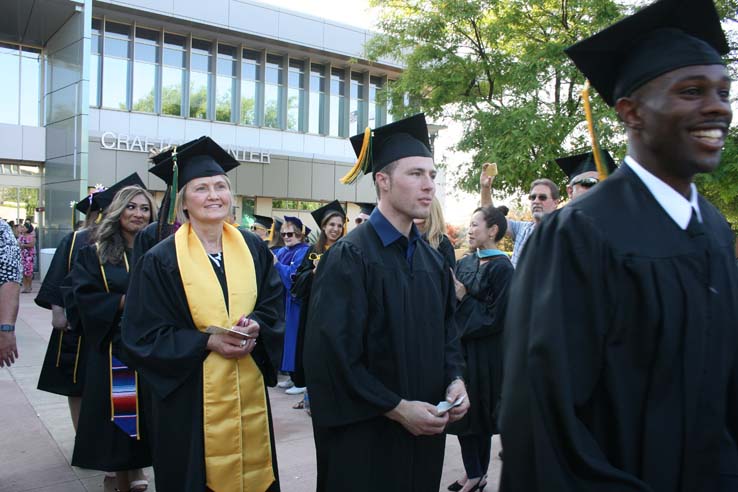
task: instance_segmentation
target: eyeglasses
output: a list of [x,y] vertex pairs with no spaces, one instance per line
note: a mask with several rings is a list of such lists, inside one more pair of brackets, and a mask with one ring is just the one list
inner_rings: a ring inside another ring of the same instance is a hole
[[358,225],[363,223],[364,221],[364,219],[360,217],[358,217],[354,219],[355,224]]
[[586,178],[582,178],[571,182],[571,186],[579,185],[585,188],[590,188],[599,183],[599,179],[597,178],[592,177],[588,177]]
[[529,198],[531,202],[536,200],[537,199],[540,201],[547,201],[549,198],[549,196],[545,194],[531,194],[530,193]]
[[281,235],[284,238],[291,238],[293,237],[295,233],[293,232],[282,232]]
[[308,255],[308,259],[311,261],[320,260],[320,259],[322,256],[322,254],[318,254],[313,252]]
[[267,230],[267,228],[255,225],[252,225],[250,228],[251,231],[255,231],[260,229],[263,230]]

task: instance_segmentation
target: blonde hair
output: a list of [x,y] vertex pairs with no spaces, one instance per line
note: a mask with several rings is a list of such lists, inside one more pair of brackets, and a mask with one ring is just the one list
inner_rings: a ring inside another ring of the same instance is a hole
[[425,219],[424,230],[427,239],[429,243],[434,249],[438,249],[439,246],[445,234],[446,228],[442,207],[438,199],[434,196],[431,203],[429,216]]
[[100,258],[103,263],[118,263],[122,260],[126,247],[124,239],[120,232],[120,218],[127,206],[129,202],[137,196],[142,195],[146,198],[149,203],[150,209],[149,224],[153,221],[157,213],[155,201],[150,193],[146,190],[138,186],[127,186],[117,192],[107,210],[101,223],[94,232],[95,240],[98,244],[98,251]]
[[[175,220],[182,224],[190,221],[189,215],[185,209],[185,194],[191,181],[183,186],[178,192],[176,196],[175,209]],[[232,191],[232,186],[230,178],[225,174],[215,176],[222,176],[226,181],[230,196],[229,211],[229,218],[231,213],[231,209],[235,200],[234,199]]]

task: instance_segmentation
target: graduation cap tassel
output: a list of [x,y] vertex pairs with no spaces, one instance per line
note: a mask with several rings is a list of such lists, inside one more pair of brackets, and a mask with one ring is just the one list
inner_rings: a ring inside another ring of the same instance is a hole
[[275,222],[277,221],[273,221],[271,226],[269,229],[268,242],[271,244],[274,239],[275,226]]
[[364,132],[364,135],[360,152],[356,162],[349,172],[345,176],[340,179],[341,183],[346,184],[351,184],[358,178],[360,173],[366,174],[367,171],[371,162],[372,154],[372,131],[370,127],[367,127]]
[[582,94],[584,110],[591,142],[592,151],[600,182],[603,181],[608,175],[607,169],[603,164],[595,128],[590,101],[590,97],[589,93],[590,83],[587,79],[581,94]]
[[175,220],[176,208],[176,197],[178,190],[178,175],[177,152],[177,148],[176,145],[173,149],[172,154],[173,167],[172,168],[172,181],[170,193],[169,204],[168,224],[174,224]]

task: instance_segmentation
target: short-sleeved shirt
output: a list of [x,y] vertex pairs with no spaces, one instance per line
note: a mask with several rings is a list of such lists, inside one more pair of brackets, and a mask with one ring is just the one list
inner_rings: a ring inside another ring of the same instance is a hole
[[535,222],[523,221],[508,220],[509,230],[514,241],[513,252],[511,259],[513,266],[516,267],[524,246],[533,231],[535,227]]
[[16,239],[9,225],[4,221],[0,219],[0,285],[9,282],[21,283],[21,256],[19,247]]

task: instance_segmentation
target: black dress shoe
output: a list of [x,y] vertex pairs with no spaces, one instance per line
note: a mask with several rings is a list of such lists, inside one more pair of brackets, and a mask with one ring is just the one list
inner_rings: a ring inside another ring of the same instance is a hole
[[448,490],[452,492],[456,492],[460,491],[463,487],[463,485],[459,484],[458,481],[455,481],[447,487],[447,491]]

